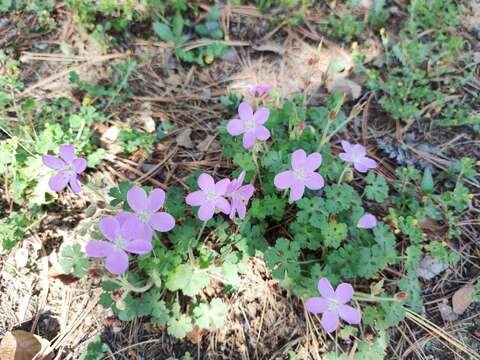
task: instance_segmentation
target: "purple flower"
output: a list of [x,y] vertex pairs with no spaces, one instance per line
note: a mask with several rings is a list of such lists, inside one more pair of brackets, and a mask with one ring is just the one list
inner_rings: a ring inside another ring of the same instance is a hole
[[277,188],[282,189],[290,188],[290,201],[296,201],[302,198],[305,188],[306,187],[312,190],[320,190],[324,185],[324,180],[322,176],[314,171],[321,165],[322,159],[320,154],[315,152],[307,156],[304,150],[298,149],[292,155],[291,160],[292,170],[282,172],[276,175],[274,179],[274,183]]
[[321,323],[325,331],[329,333],[337,329],[339,325],[339,318],[341,318],[349,324],[359,324],[361,320],[361,315],[360,311],[346,304],[352,299],[354,292],[353,287],[347,283],[342,283],[334,290],[329,280],[325,278],[320,278],[318,285],[318,290],[320,293],[321,297],[313,297],[307,300],[305,304],[307,310],[314,314],[323,314],[322,316]]
[[230,182],[228,186],[226,195],[231,198],[230,220],[234,218],[237,211],[240,219],[244,219],[246,214],[246,205],[251,197],[252,197],[255,190],[253,184],[242,185],[245,177],[245,171],[243,171],[238,178]]
[[135,213],[137,219],[142,223],[148,239],[152,239],[153,233],[153,229],[162,232],[170,231],[175,225],[175,220],[172,215],[165,212],[159,212],[159,209],[164,205],[165,199],[165,192],[160,189],[154,189],[147,198],[146,191],[138,187],[132,187],[127,194],[127,201],[130,207]]
[[82,190],[78,178],[78,174],[82,173],[86,169],[87,163],[85,159],[75,156],[75,147],[72,145],[66,144],[61,146],[59,151],[60,157],[48,155],[42,155],[42,163],[49,168],[58,171],[57,173],[50,178],[49,183],[51,190],[58,192],[62,191],[69,184],[71,189],[74,193],[78,193]]
[[377,224],[377,220],[375,216],[369,213],[365,213],[359,220],[357,224],[358,229],[359,228],[366,229],[370,229],[374,228]]
[[114,274],[123,274],[128,268],[128,257],[127,252],[138,254],[144,254],[152,251],[152,244],[146,237],[143,225],[139,220],[133,217],[119,217],[108,216],[101,220],[99,226],[101,232],[108,241],[91,240],[85,249],[88,256],[93,257],[106,257],[106,269]]
[[356,170],[363,173],[367,172],[370,169],[377,168],[377,162],[374,160],[366,157],[366,151],[365,147],[359,144],[352,145],[346,141],[341,141],[342,146],[345,152],[339,154],[339,156],[342,160],[346,162],[353,163]]
[[268,120],[269,114],[269,110],[263,107],[258,109],[254,114],[252,108],[247,102],[243,102],[239,105],[238,112],[240,119],[233,119],[228,122],[227,129],[230,135],[235,136],[243,134],[243,144],[244,148],[248,149],[252,147],[257,139],[264,141],[270,138],[270,132],[263,124]]
[[248,93],[253,96],[263,97],[265,95],[269,94],[272,89],[272,86],[268,84],[260,84],[258,85],[249,87],[247,90]]
[[229,214],[231,208],[229,202],[224,197],[228,186],[231,180],[227,179],[220,180],[216,184],[212,177],[206,173],[202,173],[198,179],[198,184],[201,190],[196,191],[187,195],[186,200],[186,204],[193,206],[200,206],[198,214],[199,220],[206,221],[212,218],[216,209],[218,209],[225,214]]

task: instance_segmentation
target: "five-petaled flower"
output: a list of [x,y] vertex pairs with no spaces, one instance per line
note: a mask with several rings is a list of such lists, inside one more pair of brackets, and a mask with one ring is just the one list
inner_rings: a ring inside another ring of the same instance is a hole
[[269,94],[272,89],[272,86],[268,84],[260,84],[258,85],[249,87],[247,90],[248,93],[253,96],[263,97],[265,95]]
[[321,323],[325,331],[329,333],[336,330],[339,325],[339,318],[341,318],[349,324],[359,324],[361,320],[361,315],[360,311],[346,304],[352,299],[354,292],[353,287],[347,283],[342,283],[334,290],[329,280],[325,278],[320,278],[318,285],[318,290],[320,293],[321,297],[313,297],[308,299],[305,304],[307,310],[314,314],[322,314]]
[[364,173],[371,169],[376,168],[377,164],[375,160],[366,157],[366,151],[365,147],[359,144],[353,145],[346,141],[341,141],[341,144],[345,152],[340,153],[339,156],[343,161],[347,162],[352,163],[357,171]]
[[313,153],[307,156],[304,150],[298,149],[292,155],[291,160],[292,170],[285,171],[280,173],[275,176],[274,181],[275,186],[280,189],[285,189],[290,188],[290,201],[296,201],[302,198],[305,188],[306,187],[312,190],[320,190],[324,185],[324,180],[322,176],[314,171],[321,165],[322,159],[320,153]]
[[242,185],[246,174],[245,171],[242,171],[238,178],[231,181],[228,186],[226,194],[231,200],[230,218],[233,220],[237,212],[240,219],[244,219],[246,214],[246,205],[251,197],[253,196],[254,191],[254,187],[252,184]]
[[116,275],[124,273],[128,268],[128,257],[127,252],[137,254],[144,254],[152,251],[152,245],[150,240],[146,238],[143,224],[136,218],[129,216],[120,216],[107,216],[100,221],[99,226],[101,232],[108,241],[98,240],[93,240],[88,243],[85,250],[88,256],[98,258],[106,257],[106,262],[105,266],[108,271]]
[[197,180],[200,190],[188,194],[186,198],[186,203],[191,206],[200,206],[198,213],[199,220],[206,221],[212,218],[216,209],[218,209],[225,214],[229,215],[231,206],[224,196],[227,190],[230,180],[226,179],[221,180],[216,183],[212,177],[208,174],[202,173]]
[[152,239],[153,229],[162,232],[167,232],[174,228],[175,224],[175,220],[172,215],[166,212],[159,212],[160,208],[164,205],[165,199],[165,192],[160,189],[154,189],[147,198],[146,191],[138,187],[132,187],[127,194],[127,202],[131,209],[135,212],[135,216],[143,225],[145,233],[148,239]]
[[268,120],[269,114],[269,110],[263,107],[256,109],[258,110],[254,113],[252,108],[247,102],[243,102],[239,105],[238,112],[240,119],[232,119],[227,123],[227,130],[231,136],[236,136],[243,134],[243,146],[247,149],[251,148],[255,143],[257,139],[264,141],[270,138],[270,132],[263,124]]
[[370,229],[374,228],[377,224],[377,220],[375,216],[369,213],[365,213],[359,220],[356,227],[366,229]]
[[49,155],[42,155],[42,163],[49,168],[58,171],[57,173],[50,178],[49,183],[51,190],[58,192],[62,191],[68,184],[74,193],[78,193],[82,190],[78,178],[78,174],[82,173],[86,169],[87,163],[85,159],[80,157],[75,157],[75,147],[72,145],[66,144],[61,146],[59,151],[60,157]]

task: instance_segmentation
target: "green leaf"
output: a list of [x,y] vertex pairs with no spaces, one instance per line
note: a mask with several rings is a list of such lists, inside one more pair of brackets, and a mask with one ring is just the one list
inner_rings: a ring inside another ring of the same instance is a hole
[[387,183],[383,175],[378,175],[372,172],[369,172],[366,178],[367,185],[365,188],[365,194],[367,199],[375,201],[380,203],[384,202],[388,195],[388,191],[389,191]]
[[348,233],[348,229],[347,225],[343,223],[339,223],[335,221],[330,221],[322,224],[320,229],[323,239],[323,243],[328,247],[334,248],[338,248],[343,240],[347,237]]
[[355,360],[384,360],[387,354],[386,350],[388,345],[388,335],[384,332],[380,332],[379,336],[372,342],[364,341],[360,341],[357,352],[355,354]]
[[158,37],[165,41],[175,41],[175,36],[168,25],[158,22],[154,22],[153,25],[153,30]]
[[79,358],[79,360],[100,360],[104,358],[104,354],[109,350],[108,346],[106,344],[102,343],[101,339],[99,336],[95,336],[94,338],[87,346],[86,352],[82,353]]
[[72,273],[78,277],[83,277],[87,272],[90,267],[90,261],[83,251],[81,246],[77,243],[65,246],[61,253],[61,257],[59,262],[64,272],[68,274]]
[[425,168],[423,176],[421,183],[421,189],[426,193],[433,193],[434,189],[434,182],[430,168],[426,167],[428,168]]
[[183,30],[184,24],[184,20],[182,16],[180,11],[176,11],[172,21],[173,27],[173,34],[176,39],[178,39],[181,37]]
[[278,238],[274,248],[269,248],[264,254],[267,265],[272,271],[272,275],[277,279],[281,280],[285,278],[285,274],[288,273],[289,278],[298,278],[300,275],[300,268],[298,264],[298,258],[300,254],[300,249],[298,244],[285,238]]
[[224,326],[224,321],[228,311],[228,305],[224,303],[221,299],[215,297],[209,304],[203,303],[194,308],[193,312],[195,319],[195,324],[202,328],[211,330],[215,330],[219,329]]
[[181,264],[170,274],[167,280],[166,285],[167,289],[174,291],[181,290],[186,295],[192,297],[198,294],[205,287],[209,284],[209,278],[206,272],[195,268],[188,264]]
[[192,320],[188,315],[180,313],[180,307],[178,303],[177,303],[172,306],[172,316],[168,319],[167,326],[167,330],[168,334],[175,337],[179,339],[183,338],[193,329]]

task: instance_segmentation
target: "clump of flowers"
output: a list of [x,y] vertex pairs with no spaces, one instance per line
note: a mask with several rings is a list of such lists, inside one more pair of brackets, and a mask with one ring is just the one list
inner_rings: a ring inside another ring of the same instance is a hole
[[191,206],[199,206],[198,216],[200,220],[207,221],[213,217],[216,208],[228,216],[230,214],[231,206],[225,197],[230,180],[228,179],[223,179],[215,183],[214,179],[208,174],[202,172],[197,181],[200,190],[188,194],[186,198],[186,203]]
[[361,319],[361,315],[360,311],[346,304],[352,299],[354,292],[353,287],[347,283],[342,283],[334,290],[329,280],[325,278],[320,278],[317,288],[321,296],[309,298],[305,304],[307,310],[314,314],[322,314],[321,323],[325,331],[329,333],[335,331],[339,326],[340,322],[340,318],[349,324],[355,325],[360,323]]
[[42,155],[42,163],[49,168],[57,171],[58,172],[49,179],[49,186],[52,191],[59,192],[65,189],[68,184],[73,193],[81,193],[81,187],[78,175],[85,171],[87,164],[86,160],[80,157],[76,157],[75,152],[75,147],[69,144],[65,144],[60,147],[59,153],[60,157],[49,155]]
[[324,185],[324,180],[322,176],[314,171],[321,165],[322,159],[320,154],[315,152],[307,156],[304,150],[300,149],[292,153],[291,162],[292,170],[285,171],[280,173],[275,176],[274,181],[275,186],[280,189],[290,189],[290,201],[296,201],[302,198],[306,187],[312,190],[320,190]]
[[360,172],[364,173],[368,171],[369,169],[373,169],[377,167],[377,163],[375,160],[371,159],[366,156],[366,151],[365,147],[359,144],[353,145],[346,141],[340,141],[344,151],[338,155],[344,161],[353,164],[355,169]]
[[117,275],[124,273],[128,268],[128,253],[139,254],[144,254],[152,251],[152,245],[144,230],[145,228],[139,220],[130,216],[124,216],[120,215],[114,216],[108,216],[101,220],[99,224],[100,230],[106,240],[91,240],[85,249],[88,256],[96,258],[106,258],[105,268],[110,272]]
[[356,227],[366,229],[370,229],[374,228],[377,224],[377,220],[375,216],[369,213],[365,213],[359,220]]
[[175,219],[169,213],[158,211],[163,207],[165,200],[165,192],[161,189],[154,189],[148,197],[144,189],[137,187],[132,187],[127,194],[127,203],[134,212],[135,213],[126,213],[135,217],[142,225],[147,238],[152,239],[154,229],[160,232],[167,232],[174,228],[175,224]]
[[233,220],[237,212],[240,219],[244,219],[246,214],[246,205],[251,197],[253,196],[254,191],[254,187],[252,184],[242,185],[246,174],[244,170],[238,178],[231,181],[228,186],[226,195],[231,199],[230,214],[230,219]]
[[257,139],[263,141],[268,140],[271,135],[269,130],[264,125],[269,116],[269,110],[263,107],[256,109],[258,110],[254,113],[252,108],[247,102],[242,102],[238,109],[239,119],[233,119],[228,122],[227,129],[230,135],[235,136],[243,135],[243,146],[247,149],[252,148]]

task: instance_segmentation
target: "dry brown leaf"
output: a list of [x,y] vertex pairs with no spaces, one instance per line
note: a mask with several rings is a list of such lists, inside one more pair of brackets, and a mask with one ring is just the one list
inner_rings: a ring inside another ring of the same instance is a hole
[[204,329],[202,329],[198,326],[196,324],[193,328],[186,336],[187,339],[194,344],[199,344],[201,341],[204,335],[205,335],[209,332]]
[[338,77],[328,82],[326,86],[328,91],[331,93],[336,92],[342,92],[349,99],[354,99],[358,98],[361,94],[361,86],[355,82],[349,79]]
[[258,51],[269,52],[273,52],[282,55],[286,52],[284,46],[278,43],[271,41],[269,41],[262,44],[252,46],[252,48]]
[[441,316],[444,321],[455,321],[458,317],[458,315],[453,312],[452,308],[448,303],[448,302],[445,298],[438,306],[440,313]]
[[452,298],[453,311],[457,314],[461,314],[469,307],[472,302],[472,297],[475,291],[475,286],[471,284],[467,284],[455,292]]
[[31,333],[21,330],[15,330],[7,333],[2,339],[0,346],[0,360],[31,360],[35,358],[37,360],[44,360],[51,359],[51,356],[46,356],[36,357],[41,351],[46,349],[49,345],[49,341]]
[[189,149],[193,148],[193,144],[191,138],[190,138],[192,131],[192,129],[191,128],[187,128],[182,131],[176,136],[176,141],[178,145],[186,148]]

